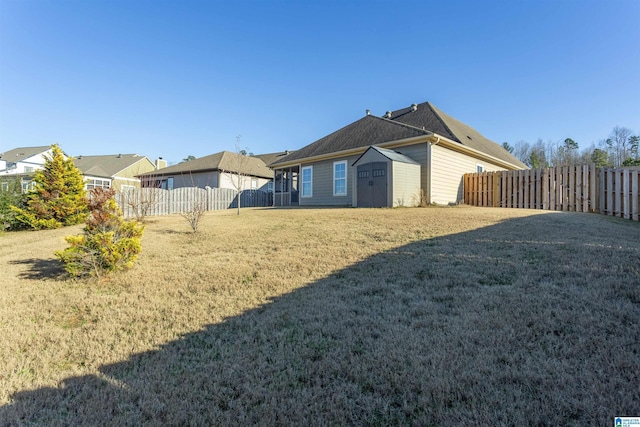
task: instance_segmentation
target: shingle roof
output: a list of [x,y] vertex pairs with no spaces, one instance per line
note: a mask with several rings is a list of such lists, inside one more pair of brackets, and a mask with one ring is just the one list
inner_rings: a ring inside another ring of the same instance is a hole
[[38,146],[36,147],[21,147],[10,150],[0,154],[0,160],[11,162],[20,162],[26,159],[31,157],[42,153],[47,151],[52,147],[48,146]]
[[294,151],[283,151],[285,152],[269,153],[265,154],[253,155],[253,157],[255,157],[261,160],[268,166],[272,163],[273,163],[282,158],[292,153]]
[[397,121],[413,126],[419,127],[423,126],[437,134],[458,142],[465,146],[469,147],[502,160],[521,167],[526,168],[527,166],[498,144],[488,139],[471,127],[446,114],[429,102],[418,104],[416,109],[410,107],[392,112],[391,119]]
[[115,155],[78,156],[72,159],[75,165],[84,175],[104,177],[112,177],[146,157],[135,154],[118,154]]
[[393,111],[382,117],[368,115],[332,133],[273,163],[273,166],[286,162],[352,149],[434,133],[519,167],[526,168],[526,165],[498,144],[486,138],[473,128],[444,113],[428,102]]
[[294,152],[278,161],[273,163],[274,166],[281,162],[302,159],[334,152],[369,146],[386,142],[415,137],[428,134],[429,132],[389,120],[371,115],[368,115],[301,149]]
[[[225,151],[185,162],[165,168],[159,169],[152,174],[157,175],[165,175],[222,170],[227,171],[235,171],[238,165],[238,158],[241,154]],[[273,178],[273,171],[267,167],[262,160],[254,156],[245,156],[242,173],[249,175],[258,177]]]

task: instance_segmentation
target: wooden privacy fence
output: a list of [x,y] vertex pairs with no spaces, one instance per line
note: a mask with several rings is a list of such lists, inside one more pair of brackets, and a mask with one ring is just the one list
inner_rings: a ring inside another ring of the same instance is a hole
[[[187,187],[170,190],[158,188],[127,189],[116,193],[115,198],[125,217],[146,216],[168,215],[176,213],[190,212],[196,208],[208,211],[217,210],[223,210],[231,208],[237,208],[238,199],[236,190],[223,188],[208,188]],[[241,207],[262,207],[271,206],[273,202],[272,194],[264,191],[256,190],[243,190],[240,195]]]
[[537,209],[582,212],[594,212],[621,217],[638,221],[640,210],[640,168],[621,168],[613,169],[597,168],[593,165],[574,165],[540,169],[475,173],[464,175],[464,203],[475,206]]

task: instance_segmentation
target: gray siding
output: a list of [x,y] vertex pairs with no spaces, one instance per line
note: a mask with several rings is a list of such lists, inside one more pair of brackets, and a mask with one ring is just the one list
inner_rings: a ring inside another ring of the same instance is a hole
[[[308,166],[313,166],[312,197],[303,197],[300,190],[299,206],[353,206],[353,194],[354,168],[351,166],[359,156],[351,156],[342,158],[310,163],[301,164],[299,182],[299,188],[302,189],[302,168]],[[333,162],[347,160],[347,179],[346,186],[347,192],[346,196],[333,196]]]

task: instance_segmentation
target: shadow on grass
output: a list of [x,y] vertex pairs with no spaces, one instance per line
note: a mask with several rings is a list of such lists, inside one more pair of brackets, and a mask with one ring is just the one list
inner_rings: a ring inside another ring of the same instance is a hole
[[55,279],[60,280],[66,277],[64,268],[60,261],[55,259],[38,259],[33,258],[21,260],[10,261],[11,264],[20,265],[28,265],[29,269],[17,276],[24,279],[42,280],[45,279]]
[[273,299],[270,303],[182,337],[157,350],[133,355],[125,362],[100,367],[100,375],[68,378],[57,387],[15,393],[12,404],[0,409],[2,424],[91,425],[458,425],[608,425],[614,416],[640,414],[640,323],[640,227],[621,224],[603,224],[594,216],[542,215],[507,221],[483,229],[416,242],[368,258],[294,292]]

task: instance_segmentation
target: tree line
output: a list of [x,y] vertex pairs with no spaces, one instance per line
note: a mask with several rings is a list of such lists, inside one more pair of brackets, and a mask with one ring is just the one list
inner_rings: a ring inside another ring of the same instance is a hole
[[525,164],[534,169],[546,167],[551,167],[575,164],[595,163],[597,167],[611,167],[640,166],[640,155],[639,150],[640,136],[634,134],[630,128],[615,126],[608,137],[581,149],[577,141],[567,137],[564,141],[550,141],[545,142],[540,138],[534,144],[526,141],[518,141],[513,146],[507,142],[503,142],[502,146]]

